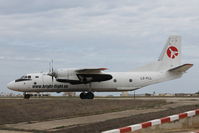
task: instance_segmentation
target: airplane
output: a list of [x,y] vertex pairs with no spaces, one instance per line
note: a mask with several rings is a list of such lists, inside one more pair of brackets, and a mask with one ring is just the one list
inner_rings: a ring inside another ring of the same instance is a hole
[[58,69],[54,70],[52,64],[52,68],[50,68],[49,72],[41,73],[37,73],[27,74],[18,79],[8,83],[7,88],[16,91],[24,92],[24,98],[29,99],[31,95],[29,92],[80,92],[80,99],[94,99],[94,92],[120,92],[137,90],[146,86],[166,81],[173,80],[179,78],[189,69],[194,65],[192,64],[181,64],[181,36],[171,35],[173,36],[169,36],[168,40],[158,60],[154,62],[135,69],[131,71],[125,72],[104,72],[108,68],[94,68],[72,69]]

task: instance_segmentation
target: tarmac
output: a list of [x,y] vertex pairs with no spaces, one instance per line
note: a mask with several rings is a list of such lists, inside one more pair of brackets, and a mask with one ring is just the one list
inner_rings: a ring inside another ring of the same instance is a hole
[[[20,133],[18,132],[25,133],[30,133],[29,131],[33,130],[38,131],[59,131],[63,129],[74,127],[78,127],[78,125],[88,125],[90,124],[103,122],[115,119],[120,119],[129,117],[133,115],[137,115],[145,113],[151,113],[163,111],[167,109],[181,107],[179,106],[195,105],[199,104],[199,98],[195,97],[188,97],[184,98],[180,97],[137,97],[136,100],[142,100],[146,101],[151,100],[166,100],[167,104],[168,102],[169,104],[162,105],[161,107],[150,108],[144,109],[129,109],[121,111],[111,112],[93,115],[82,116],[78,117],[70,118],[62,118],[50,120],[38,121],[26,122],[22,122],[10,124],[4,124],[3,127],[7,129],[15,129],[20,130],[22,131],[3,130],[2,131],[0,127],[0,132],[3,133]],[[123,101],[128,100],[134,100],[131,98],[97,98],[97,100],[103,99],[104,100],[119,100]],[[174,131],[175,133],[180,132],[178,131]],[[193,128],[189,130],[193,131]],[[26,132],[21,132],[23,131],[28,131]],[[10,99],[8,98],[3,98],[6,99]]]

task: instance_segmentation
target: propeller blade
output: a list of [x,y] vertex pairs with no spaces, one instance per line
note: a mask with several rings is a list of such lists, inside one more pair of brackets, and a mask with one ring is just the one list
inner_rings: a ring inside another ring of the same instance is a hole
[[53,69],[53,59],[52,62],[52,74],[54,72]]
[[51,73],[51,62],[49,62],[49,73]]
[[54,76],[56,79],[56,72],[54,72],[53,63],[53,59],[49,64],[49,73],[47,75],[51,76],[52,80],[53,83],[54,81]]
[[51,67],[52,72],[51,70],[52,76],[52,82],[54,82],[54,79],[55,75],[53,65],[54,67],[53,61],[54,60],[51,61],[52,67],[51,65],[52,69]]

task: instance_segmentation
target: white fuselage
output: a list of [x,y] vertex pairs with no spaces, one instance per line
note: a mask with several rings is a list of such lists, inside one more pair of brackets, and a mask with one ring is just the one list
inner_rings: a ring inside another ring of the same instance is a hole
[[112,75],[113,78],[111,80],[99,82],[94,82],[86,84],[83,84],[73,85],[69,83],[57,82],[55,78],[54,78],[52,83],[52,77],[48,75],[45,73],[39,73],[27,74],[27,77],[32,77],[28,80],[22,81],[13,81],[8,84],[8,88],[16,91],[27,92],[79,92],[77,91],[82,92],[86,91],[99,92],[120,91],[126,91],[135,90],[146,86],[164,81],[175,79],[180,77],[183,74],[174,74],[167,72],[113,72],[108,74]]
[[26,95],[26,92],[80,92],[80,99],[93,99],[94,97],[93,92],[106,92],[113,91],[111,92],[122,91],[129,91],[138,89],[149,85],[158,83],[179,78],[189,69],[194,65],[192,64],[181,64],[181,54],[182,56],[181,47],[181,37],[179,36],[173,35],[169,37],[167,42],[161,53],[161,54],[157,61],[145,65],[137,68],[132,71],[128,72],[117,72],[103,73],[108,68],[94,68],[72,69],[62,69],[54,70],[52,66],[51,70],[50,68],[48,73],[38,73],[28,74],[16,80],[9,83],[7,87],[12,90],[24,92],[24,98],[29,98],[31,95]]

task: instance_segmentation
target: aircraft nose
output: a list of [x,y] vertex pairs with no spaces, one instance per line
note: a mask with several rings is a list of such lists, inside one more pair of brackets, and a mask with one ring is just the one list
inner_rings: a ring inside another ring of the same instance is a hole
[[8,82],[7,87],[8,89],[13,90],[14,88],[14,86],[13,81],[9,83]]

